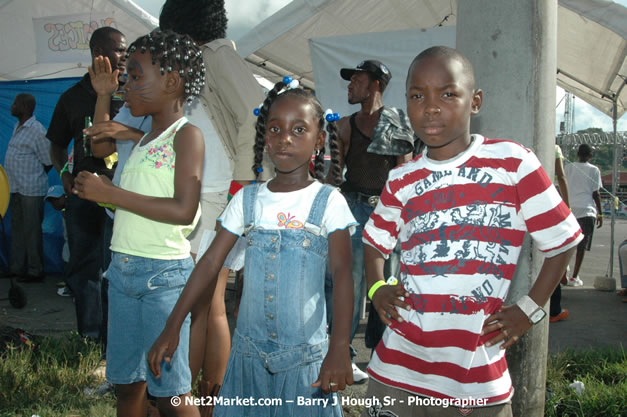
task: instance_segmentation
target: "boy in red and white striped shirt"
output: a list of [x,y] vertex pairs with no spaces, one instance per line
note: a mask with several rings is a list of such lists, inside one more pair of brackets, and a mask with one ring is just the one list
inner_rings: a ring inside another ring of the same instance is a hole
[[[406,83],[407,110],[413,129],[426,145],[426,150],[411,161],[392,170],[378,205],[364,229],[366,273],[372,302],[388,327],[369,365],[371,380],[367,396],[382,399],[364,414],[388,411],[402,415],[458,415],[458,408],[472,408],[473,416],[510,416],[513,391],[504,352],[546,314],[542,308],[558,283],[581,236],[580,228],[533,153],[515,142],[490,139],[470,134],[470,116],[478,113],[482,103],[482,91],[475,88],[471,63],[455,49],[435,46],[424,51],[413,60]],[[546,258],[537,279],[528,295],[510,306],[503,305],[527,231]],[[402,250],[400,286],[384,285],[383,260],[393,249],[399,238]],[[396,399],[393,404],[383,402],[385,396]],[[429,403],[429,396],[440,400]]]

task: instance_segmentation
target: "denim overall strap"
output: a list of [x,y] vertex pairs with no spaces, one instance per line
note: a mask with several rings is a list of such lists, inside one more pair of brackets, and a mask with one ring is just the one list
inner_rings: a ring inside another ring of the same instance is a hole
[[250,230],[254,226],[255,216],[255,208],[257,196],[260,184],[258,183],[245,186],[243,191],[244,193],[243,200],[244,225],[245,229],[244,234]]
[[326,208],[329,195],[333,191],[334,187],[323,183],[322,187],[317,194],[314,200],[308,217],[303,228],[316,235],[320,235],[321,225]]

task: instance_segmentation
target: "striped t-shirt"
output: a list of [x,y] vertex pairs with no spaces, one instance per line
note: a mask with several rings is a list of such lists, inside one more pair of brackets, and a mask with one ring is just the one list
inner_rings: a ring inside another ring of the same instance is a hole
[[398,238],[401,242],[401,283],[410,295],[405,301],[412,306],[411,311],[400,310],[403,323],[394,322],[386,331],[369,365],[369,374],[379,382],[417,394],[442,398],[485,400],[488,405],[506,402],[512,397],[513,389],[501,344],[487,347],[483,344],[496,334],[479,335],[485,319],[503,305],[513,276],[526,232],[530,233],[536,247],[550,258],[576,245],[581,239],[578,223],[562,200],[533,153],[515,142],[489,139],[474,134],[472,143],[466,151],[448,161],[429,160],[425,153],[391,171],[379,203],[364,229],[363,240],[386,255],[392,251]]

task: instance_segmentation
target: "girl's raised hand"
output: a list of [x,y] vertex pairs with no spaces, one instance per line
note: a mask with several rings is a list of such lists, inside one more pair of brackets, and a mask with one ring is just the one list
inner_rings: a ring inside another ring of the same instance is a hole
[[112,68],[108,57],[98,56],[93,59],[93,66],[89,66],[88,69],[92,86],[98,95],[109,96],[117,90],[119,84],[118,83],[119,70],[112,71]]
[[322,364],[319,377],[312,385],[312,387],[320,387],[324,394],[345,390],[346,385],[353,385],[353,377],[352,368],[348,346],[344,349],[334,348],[332,344]]
[[179,344],[179,332],[168,332],[168,328],[167,326],[153,344],[148,353],[147,358],[150,370],[156,378],[160,378],[161,374],[161,363],[164,358],[166,363],[170,362]]
[[83,199],[85,199],[99,203],[111,203],[111,194],[115,187],[109,179],[105,176],[101,176],[82,170],[74,180],[73,193]]

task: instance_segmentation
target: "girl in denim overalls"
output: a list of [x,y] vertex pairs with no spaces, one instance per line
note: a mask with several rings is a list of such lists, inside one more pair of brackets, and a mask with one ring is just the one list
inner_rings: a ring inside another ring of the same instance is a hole
[[[198,95],[204,83],[204,69],[200,52],[189,37],[171,32],[158,30],[139,38],[129,47],[127,64],[129,79],[125,86],[126,102],[133,116],[152,115],[152,128],[134,147],[121,175],[120,187],[116,187],[109,181],[85,171],[76,176],[74,191],[79,197],[116,206],[116,211],[111,245],[112,257],[107,273],[109,284],[109,310],[106,378],[116,386],[118,416],[146,416],[148,405],[146,391],[157,398],[157,406],[164,416],[200,416],[197,407],[184,401],[180,406],[176,404],[178,398],[190,398],[191,378],[188,359],[189,317],[180,328],[181,348],[165,371],[167,378],[156,379],[148,369],[146,358],[148,349],[161,331],[193,268],[187,236],[193,229],[199,214],[199,201],[204,149],[202,134],[198,128],[187,123],[183,108],[186,99]],[[112,77],[117,79],[117,69]]]
[[[163,371],[162,357],[168,362],[178,344],[178,328],[200,295],[208,297],[207,288],[213,291],[217,274],[226,256],[240,235],[245,234],[247,241],[244,287],[232,349],[215,416],[341,416],[342,412],[336,392],[353,382],[348,343],[352,313],[352,296],[350,231],[356,223],[342,195],[336,190],[313,179],[308,172],[311,156],[315,153],[316,177],[322,177],[325,133],[323,129],[325,115],[314,96],[298,88],[285,89],[290,79],[276,84],[259,110],[255,151],[255,172],[259,172],[265,147],[274,164],[277,175],[266,184],[253,184],[238,192],[220,218],[223,227],[198,263],[169,319],[165,329],[148,354],[150,366],[157,377]],[[324,283],[327,255],[335,280],[333,308],[335,312],[331,338],[327,340]],[[337,160],[337,133],[334,114],[327,117],[333,160]],[[332,167],[335,179],[339,180],[339,169]]]

